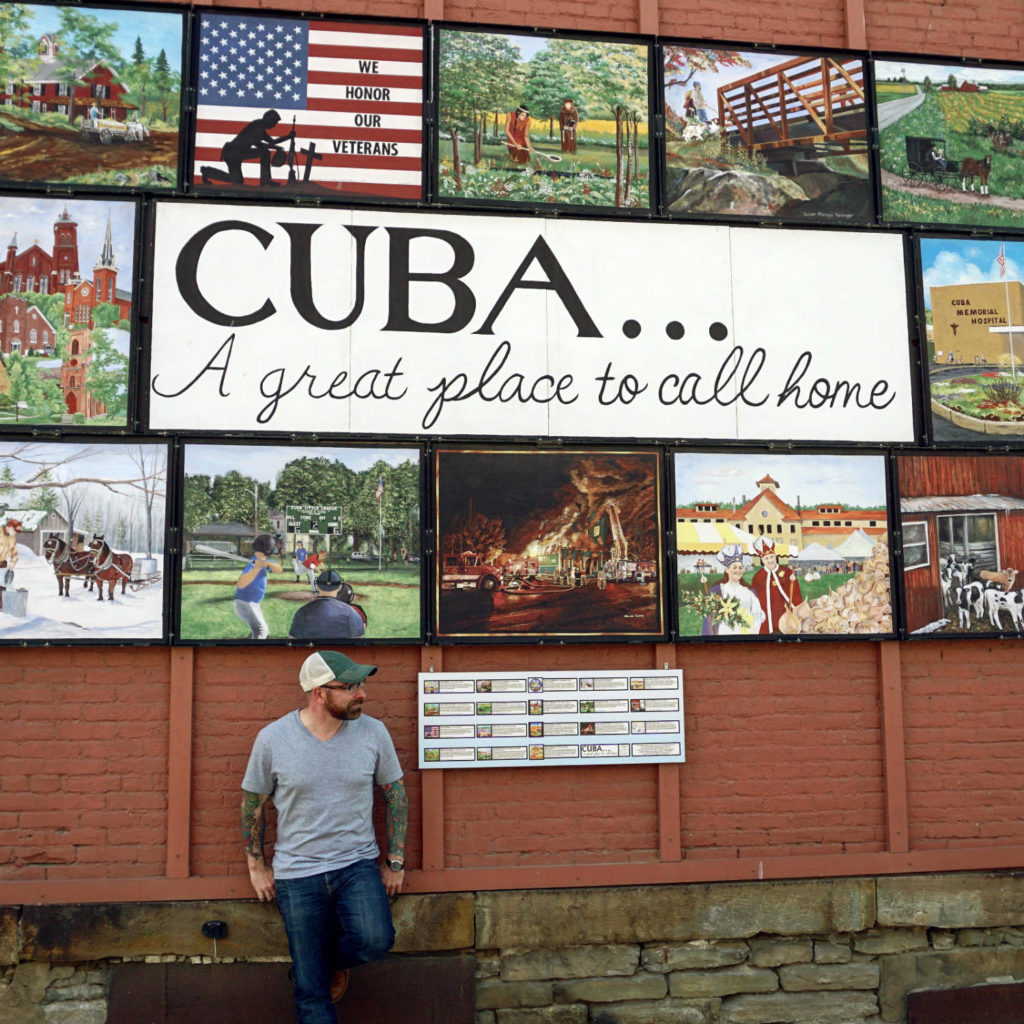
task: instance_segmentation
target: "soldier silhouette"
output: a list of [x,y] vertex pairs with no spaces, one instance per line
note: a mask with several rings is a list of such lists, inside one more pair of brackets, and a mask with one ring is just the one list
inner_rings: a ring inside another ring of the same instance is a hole
[[271,178],[271,166],[282,166],[287,158],[281,146],[295,136],[294,128],[286,134],[277,138],[270,135],[268,131],[279,123],[281,118],[276,110],[268,110],[259,118],[249,123],[232,139],[222,146],[221,158],[227,166],[228,172],[206,165],[200,167],[203,184],[209,184],[213,181],[222,181],[237,184],[243,184],[242,162],[249,160],[260,159],[260,186],[278,186]]

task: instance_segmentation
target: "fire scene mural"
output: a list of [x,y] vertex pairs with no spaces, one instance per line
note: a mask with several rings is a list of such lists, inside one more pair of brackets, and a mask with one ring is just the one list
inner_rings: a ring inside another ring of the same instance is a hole
[[660,463],[657,452],[467,450],[441,449],[436,456],[437,545],[436,586],[437,634],[448,638],[573,637],[648,637],[665,632],[661,582]]
[[892,634],[893,630],[884,456],[776,455],[765,453],[686,453],[675,455],[677,574],[681,636],[731,637]]
[[24,183],[84,184],[118,188],[172,189],[177,185],[183,20],[179,13],[19,4],[5,4],[0,41],[0,181]]
[[31,423],[123,427],[127,421],[133,317],[134,245],[137,204],[133,201],[30,198],[9,196],[0,198],[0,237],[7,242],[0,263],[0,427],[20,427]]

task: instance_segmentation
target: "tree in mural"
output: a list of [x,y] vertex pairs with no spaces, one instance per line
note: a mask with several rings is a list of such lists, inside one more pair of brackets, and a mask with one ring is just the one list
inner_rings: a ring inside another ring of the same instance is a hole
[[215,477],[212,486],[212,496],[216,512],[216,519],[221,522],[236,521],[251,526],[258,532],[268,532],[271,528],[268,512],[270,486],[231,469],[227,474]]
[[185,475],[184,482],[183,507],[183,527],[186,534],[191,534],[208,523],[216,517],[216,507],[212,495],[212,488],[210,476],[201,474]]
[[[55,65],[54,75],[73,93],[76,87],[87,85],[79,76],[86,73],[100,61],[105,61],[115,68],[121,64],[121,54],[114,40],[117,24],[105,21],[83,10],[62,6],[58,11],[59,25],[58,37],[61,45],[61,56],[63,60]],[[76,109],[70,102],[67,109],[68,122],[72,124]]]
[[[548,137],[553,137],[554,123],[558,116],[563,102],[566,98],[575,98],[575,89],[565,73],[563,62],[551,50],[543,50],[536,54],[529,63],[523,92],[524,101],[529,108],[533,117],[539,119],[548,118]],[[581,118],[585,116],[580,101],[575,102]]]
[[441,33],[439,107],[442,120],[458,130],[474,124],[483,113],[492,113],[494,117],[494,134],[498,133],[498,117],[518,105],[523,78],[520,49],[505,36],[480,33],[448,31]]
[[107,416],[113,419],[123,419],[127,413],[128,381],[128,357],[118,351],[104,330],[94,329],[91,333],[92,343],[89,353],[89,363],[86,376],[86,389],[91,396],[105,406]]

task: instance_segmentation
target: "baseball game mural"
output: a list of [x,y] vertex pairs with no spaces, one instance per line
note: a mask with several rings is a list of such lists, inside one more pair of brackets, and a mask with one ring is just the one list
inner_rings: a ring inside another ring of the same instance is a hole
[[0,266],[0,426],[18,427],[42,423],[122,428],[127,421],[133,315],[134,248],[137,205],[131,201],[0,196],[0,236],[8,241]]
[[660,463],[658,452],[475,450],[445,448],[436,451],[437,548],[435,578],[438,635],[451,638],[572,637],[648,637],[665,632],[661,584]]
[[879,455],[791,455],[687,452],[674,455],[679,629],[681,636],[732,637],[889,634],[893,633],[884,457]]
[[1024,439],[1024,402],[1021,397],[1024,350],[1024,242],[1007,239],[986,239],[943,237],[920,237],[920,246],[927,349],[928,385],[933,439],[942,442],[1018,442]]
[[87,643],[162,638],[165,634],[163,569],[166,504],[167,446],[156,444],[79,444],[38,441],[0,441],[0,642],[72,640]]
[[1024,505],[1024,457],[989,453],[983,458],[965,454],[901,454],[897,456],[907,630],[918,635],[1024,633]]
[[649,48],[644,44],[442,29],[439,38],[438,146],[440,163],[438,189],[441,198],[645,209],[650,205],[648,127],[649,87]]
[[738,215],[846,222],[871,221],[874,211],[870,171],[863,60],[858,57],[835,54],[790,54],[671,45],[662,48],[666,144],[666,203],[669,214]]
[[170,12],[6,3],[0,22],[0,182],[78,184],[170,190],[177,185],[180,108],[183,16]]
[[410,199],[422,198],[423,30],[421,26],[377,24],[222,13],[200,14],[198,105],[191,180],[197,188],[239,192],[272,191],[279,197],[371,196]]
[[883,219],[895,222],[930,223],[1020,228],[1024,222],[1024,70],[975,65],[874,61],[874,76],[879,134]]
[[420,638],[421,630],[420,511],[420,450],[416,448],[375,448],[189,444],[185,447],[184,508],[180,635],[186,640],[242,640],[357,641],[363,638]]

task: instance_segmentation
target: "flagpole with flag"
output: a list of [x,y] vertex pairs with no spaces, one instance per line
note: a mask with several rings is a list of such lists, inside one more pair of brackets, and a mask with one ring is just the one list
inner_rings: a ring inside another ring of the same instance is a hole
[[1010,357],[1011,375],[1012,383],[1016,385],[1015,359],[1013,341],[1013,328],[1008,283],[1006,279],[1006,265],[1005,242],[1002,242],[997,259],[1000,269],[1000,278],[1004,278],[1004,285],[1006,304],[1006,310]]
[[379,509],[378,551],[378,572],[382,567],[383,541],[383,522],[382,518],[383,510],[382,498],[384,493],[384,484],[382,475],[380,475],[375,493],[375,498],[378,503]]

